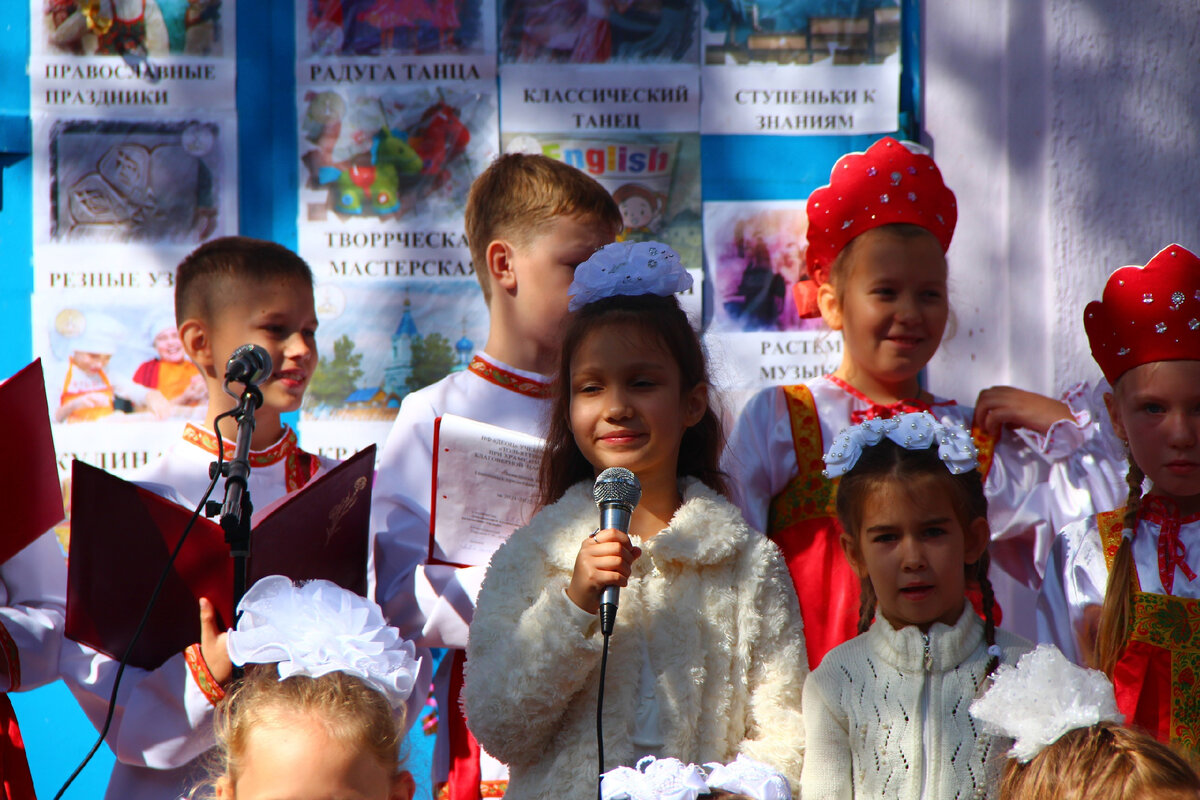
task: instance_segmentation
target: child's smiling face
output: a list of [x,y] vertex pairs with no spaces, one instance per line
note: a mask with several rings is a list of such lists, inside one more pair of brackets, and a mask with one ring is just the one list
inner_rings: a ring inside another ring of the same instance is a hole
[[699,422],[707,408],[706,386],[682,388],[679,364],[659,340],[626,325],[609,324],[596,329],[584,338],[570,359],[571,394],[570,427],[580,451],[597,472],[609,467],[626,467],[635,473],[645,484],[653,475],[669,481],[675,476],[681,441],[686,428]]
[[833,330],[841,330],[844,340],[843,364],[838,374],[860,388],[857,376],[866,376],[870,382],[902,388],[903,396],[915,396],[917,375],[938,350],[949,316],[946,262],[939,242],[933,235],[901,236],[878,227],[856,238],[841,271],[841,285],[823,284],[817,292],[822,315]]
[[155,336],[153,344],[156,352],[160,359],[167,362],[178,363],[184,361],[185,353],[177,328],[171,327],[162,330]]

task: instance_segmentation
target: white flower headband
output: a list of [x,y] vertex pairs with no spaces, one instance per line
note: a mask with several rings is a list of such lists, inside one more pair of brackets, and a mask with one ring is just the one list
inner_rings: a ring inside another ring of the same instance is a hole
[[249,663],[277,663],[280,681],[296,674],[317,677],[336,671],[352,674],[383,694],[395,710],[403,706],[413,688],[420,664],[413,643],[400,639],[398,631],[386,623],[378,605],[325,580],[314,580],[296,587],[289,578],[276,575],[262,578],[244,595],[238,607],[242,615],[235,630],[229,631],[228,650],[232,662],[239,666]]
[[1123,716],[1117,708],[1113,686],[1103,673],[1074,665],[1053,645],[1044,644],[1021,656],[1017,665],[1000,665],[986,694],[971,704],[970,713],[984,725],[985,732],[1014,739],[1015,743],[1008,755],[1026,764],[1043,749],[1071,730],[1092,726],[1104,721],[1123,723]]
[[668,296],[691,288],[694,280],[682,265],[676,252],[662,242],[619,242],[606,245],[595,252],[575,270],[574,278],[568,290],[570,311],[575,311],[590,303],[613,296],[653,294],[661,296]]
[[923,450],[937,444],[939,456],[952,474],[960,474],[976,468],[978,451],[970,434],[965,428],[958,424],[944,425],[927,411],[903,413],[886,419],[874,418],[844,429],[836,436],[829,450],[823,457],[827,468],[822,472],[826,478],[839,477],[850,471],[861,457],[864,448],[878,444],[885,437],[906,449]]
[[731,764],[705,763],[708,775],[697,765],[684,763],[674,758],[657,759],[652,756],[646,756],[638,762],[636,769],[622,766],[608,772],[601,777],[601,800],[696,800],[700,795],[719,790],[747,795],[755,800],[792,800],[788,780],[770,767],[739,754]]

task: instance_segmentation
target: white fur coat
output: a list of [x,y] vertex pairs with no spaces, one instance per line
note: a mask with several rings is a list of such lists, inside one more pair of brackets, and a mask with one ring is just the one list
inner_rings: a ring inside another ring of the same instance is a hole
[[[682,482],[684,502],[664,531],[643,542],[628,587],[623,588],[607,666],[604,721],[606,768],[634,764],[640,755],[632,745],[642,653],[635,625],[643,628],[657,691],[665,755],[692,762],[730,761],[740,752],[776,767],[797,787],[805,747],[800,705],[807,664],[800,613],[787,570],[774,544],[746,525],[736,507],[695,479]],[[470,633],[464,694],[468,723],[484,748],[510,765],[509,799],[590,800],[596,796],[597,757],[595,713],[602,642],[598,619],[576,607],[565,593],[581,542],[595,529],[598,516],[588,483],[580,483],[518,531],[495,553],[481,589]]]

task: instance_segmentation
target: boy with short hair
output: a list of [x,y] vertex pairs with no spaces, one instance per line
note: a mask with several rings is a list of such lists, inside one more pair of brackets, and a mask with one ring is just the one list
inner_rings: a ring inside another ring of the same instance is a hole
[[457,657],[445,659],[434,681],[441,714],[434,770],[435,782],[446,781],[451,750],[469,785],[455,783],[471,795],[500,796],[508,774],[503,765],[483,753],[482,766],[473,766],[468,754],[477,746],[464,740],[456,699],[463,648],[485,566],[460,568],[425,564],[429,540],[434,420],[446,412],[540,437],[549,402],[549,375],[555,367],[574,269],[598,248],[613,241],[621,226],[620,210],[605,189],[580,170],[542,155],[502,155],[471,185],[464,223],[476,273],[489,308],[489,334],[483,352],[475,356],[468,368],[406,396],[383,449],[373,493],[372,528],[375,535],[376,596],[391,623],[420,646],[455,648]]
[[[214,418],[237,404],[222,388],[227,360],[237,347],[250,343],[263,346],[271,356],[274,371],[259,384],[264,403],[256,410],[248,490],[256,509],[262,509],[305,484],[332,464],[299,449],[295,432],[281,420],[281,414],[298,409],[317,361],[315,312],[310,268],[301,258],[279,244],[241,237],[226,237],[206,242],[185,258],[176,271],[175,312],[183,347],[206,381],[208,400],[204,425],[186,424],[181,440],[134,476],[138,483],[193,509],[210,482],[208,467],[217,457]],[[217,630],[213,605],[201,599],[202,640],[152,671],[126,668],[108,741],[117,759],[105,797],[115,800],[166,800],[180,797],[205,773],[199,756],[214,745],[212,711],[233,671],[225,650],[225,634]],[[85,646],[67,640],[60,655],[60,672],[79,703],[98,729],[103,723],[118,662]],[[233,455],[237,423],[232,417],[220,421],[226,459]]]

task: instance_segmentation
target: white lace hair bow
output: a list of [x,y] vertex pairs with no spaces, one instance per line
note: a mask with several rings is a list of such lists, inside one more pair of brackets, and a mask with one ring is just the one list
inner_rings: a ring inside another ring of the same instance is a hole
[[318,677],[338,670],[358,677],[385,696],[394,709],[402,707],[413,689],[420,664],[413,643],[401,639],[397,630],[387,624],[378,605],[326,580],[313,580],[296,587],[289,578],[276,575],[262,578],[244,595],[238,607],[242,615],[235,630],[229,631],[228,650],[232,662],[239,666],[250,663],[277,663],[280,681],[296,674]]
[[711,771],[707,777],[702,769],[694,764],[686,764],[675,758],[658,759],[648,755],[639,761],[636,768],[620,767],[605,773],[601,779],[601,800],[696,800],[700,795],[719,790],[744,794],[757,800],[791,800],[790,786],[784,777],[765,764],[738,755],[734,762],[727,765],[713,762],[704,766]]
[[790,785],[785,777],[767,765],[739,754],[734,761],[728,764],[710,763],[704,765],[710,770],[707,781],[710,791],[719,790],[746,795],[757,800],[792,800]]
[[590,303],[613,296],[653,294],[667,296],[692,288],[693,280],[681,263],[676,252],[665,244],[653,241],[642,242],[618,242],[601,247],[576,269],[573,280],[568,290],[570,311],[575,311]]
[[835,438],[824,458],[826,468],[822,473],[828,478],[840,477],[850,471],[858,461],[864,449],[877,444],[885,437],[906,449],[923,450],[937,444],[939,456],[952,474],[960,474],[976,468],[978,451],[970,434],[963,426],[956,424],[945,425],[927,411],[902,413],[887,419],[879,418],[866,420],[860,424],[843,429]]
[[969,713],[983,724],[985,732],[1014,739],[1015,743],[1008,755],[1026,764],[1043,749],[1071,730],[1092,726],[1104,721],[1122,723],[1124,718],[1117,708],[1113,686],[1103,673],[1074,665],[1053,645],[1043,644],[1022,656],[1016,665],[1007,664],[999,667],[986,694],[971,704]]

